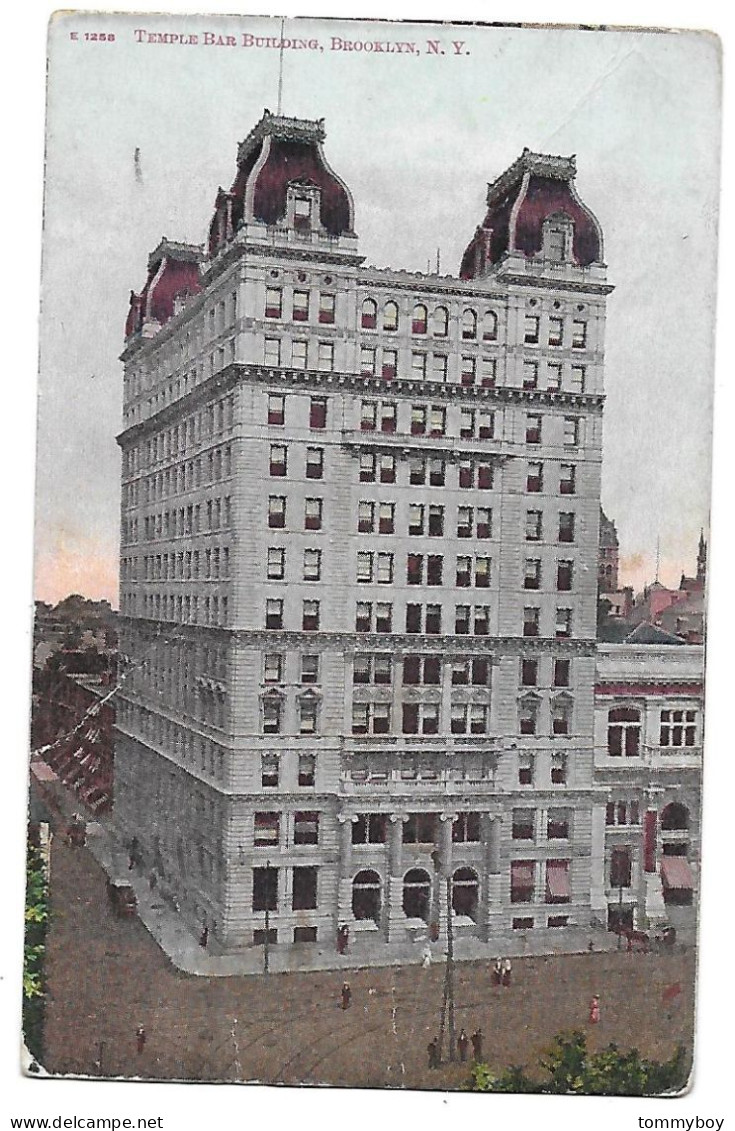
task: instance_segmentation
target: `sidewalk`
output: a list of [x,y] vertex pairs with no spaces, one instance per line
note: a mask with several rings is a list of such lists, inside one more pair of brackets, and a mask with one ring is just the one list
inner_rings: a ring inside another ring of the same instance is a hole
[[[219,977],[261,974],[264,970],[264,948],[253,946],[234,954],[217,954],[213,948],[203,948],[173,907],[135,869],[124,872],[136,894],[139,919],[175,967],[186,974]],[[332,946],[272,946],[269,951],[270,973],[319,971],[414,965],[422,964],[426,941],[392,943],[382,942],[377,954],[373,942],[363,941],[356,932],[352,932],[348,952],[340,956]],[[455,961],[493,961],[499,955],[513,959],[540,955],[589,953],[590,941],[595,952],[618,950],[618,938],[603,928],[571,928],[560,931],[558,947],[551,948],[547,933],[530,934],[508,931],[486,943],[474,937],[456,938],[454,945]],[[127,855],[115,841],[111,821],[103,819],[88,820],[86,847],[108,876],[119,875],[121,857],[127,860]],[[43,794],[65,821],[84,808],[78,798],[58,780],[49,781],[44,763],[37,762],[34,777]],[[432,963],[444,963],[446,954],[446,941],[431,944]]]

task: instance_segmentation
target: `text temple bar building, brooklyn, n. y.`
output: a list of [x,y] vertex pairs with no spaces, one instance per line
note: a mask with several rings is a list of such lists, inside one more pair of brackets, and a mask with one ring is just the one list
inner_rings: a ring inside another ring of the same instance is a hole
[[595,668],[606,276],[600,225],[575,192],[575,159],[525,152],[488,189],[486,215],[469,242],[457,277],[370,268],[358,252],[353,200],[323,154],[324,124],[266,113],[239,147],[233,187],[219,190],[205,246],[162,241],[150,256],[144,289],[131,295],[125,347],[121,577],[121,652],[128,663],[117,714],[115,819],[121,833],[188,923],[226,951],[261,943],[333,945],[339,927],[375,958],[393,944],[446,935],[448,887],[456,936],[490,944],[513,929],[544,933],[561,949],[565,930],[607,918],[609,895],[603,878],[606,798],[595,785]]

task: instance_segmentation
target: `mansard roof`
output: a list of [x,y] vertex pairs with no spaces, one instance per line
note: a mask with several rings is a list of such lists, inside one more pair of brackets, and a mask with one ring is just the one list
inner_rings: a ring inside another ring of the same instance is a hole
[[602,232],[599,223],[591,211],[579,200],[574,183],[577,158],[535,153],[524,147],[522,154],[504,173],[487,187],[487,214],[466,249],[461,262],[460,277],[465,279],[480,276],[509,253],[519,253],[527,257],[537,256],[542,250],[543,226],[546,219],[568,219],[573,225],[572,262],[581,267],[603,262]]

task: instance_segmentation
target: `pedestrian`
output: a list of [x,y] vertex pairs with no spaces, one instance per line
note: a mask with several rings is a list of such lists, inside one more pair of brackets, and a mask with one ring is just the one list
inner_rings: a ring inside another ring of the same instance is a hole
[[463,1027],[458,1035],[457,1045],[461,1062],[466,1062],[467,1058],[469,1042],[467,1035]]
[[502,985],[507,987],[511,985],[512,972],[511,959],[507,958],[503,961],[502,968]]
[[483,1036],[481,1028],[479,1026],[472,1035],[470,1039],[472,1044],[473,1052],[473,1058],[476,1062],[480,1062],[482,1059],[482,1052]]
[[199,941],[199,945],[204,949],[206,949],[208,942],[208,936],[209,932],[208,925],[205,923],[202,930]]
[[157,876],[155,871],[151,870],[149,874],[148,881],[151,892],[155,890],[157,883]]
[[422,968],[430,968],[432,960],[431,946],[427,943],[424,948],[422,954]]
[[589,1010],[589,1024],[597,1024],[600,1020],[600,1000],[599,995],[594,995],[590,1001]]
[[346,924],[339,926],[337,933],[337,952],[341,955],[347,952],[349,937],[349,929]]
[[428,1055],[428,1067],[431,1069],[435,1069],[439,1067],[438,1039],[435,1036],[429,1043],[427,1047]]
[[494,964],[492,972],[492,984],[498,986],[502,984],[503,962],[501,958],[497,957]]
[[138,1025],[136,1032],[136,1045],[138,1054],[142,1054],[146,1041],[146,1032],[143,1025]]
[[352,993],[348,982],[345,981],[342,986],[341,995],[341,1007],[344,1011],[350,1007]]

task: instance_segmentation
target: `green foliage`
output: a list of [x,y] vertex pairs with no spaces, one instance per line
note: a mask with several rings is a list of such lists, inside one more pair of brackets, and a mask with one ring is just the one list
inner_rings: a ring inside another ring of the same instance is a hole
[[484,1092],[531,1092],[547,1094],[619,1095],[639,1096],[663,1094],[681,1089],[686,1082],[687,1060],[683,1047],[679,1047],[671,1060],[661,1063],[643,1059],[637,1048],[621,1052],[614,1043],[597,1053],[587,1051],[585,1035],[580,1032],[558,1034],[539,1064],[547,1076],[536,1081],[518,1067],[510,1067],[499,1076],[493,1076],[486,1064],[474,1065],[469,1083],[469,1090]]
[[44,967],[45,943],[49,916],[48,897],[48,887],[43,859],[39,850],[34,844],[29,842],[27,860],[23,984],[23,1029],[28,1049],[37,1060],[41,1059],[45,993]]

